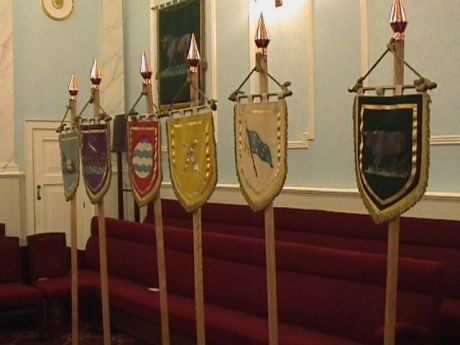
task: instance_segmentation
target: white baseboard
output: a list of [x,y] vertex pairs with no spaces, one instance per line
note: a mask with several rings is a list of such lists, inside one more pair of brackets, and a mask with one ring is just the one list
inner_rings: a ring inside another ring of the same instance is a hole
[[[350,213],[367,214],[357,189],[322,188],[292,187],[283,187],[282,193],[275,200],[274,205],[280,207],[287,207],[301,209],[307,209],[331,211]],[[402,216],[412,217],[440,219],[460,220],[460,193],[436,192],[427,192],[421,201]],[[218,184],[215,191],[208,202],[230,204],[246,204],[237,184]],[[162,198],[169,199],[176,199],[172,185],[169,183],[163,183],[161,192]]]

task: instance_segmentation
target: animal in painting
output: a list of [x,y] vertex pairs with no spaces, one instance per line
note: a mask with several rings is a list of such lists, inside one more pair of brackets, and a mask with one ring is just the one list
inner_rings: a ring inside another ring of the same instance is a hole
[[180,65],[181,63],[185,63],[188,49],[190,42],[191,37],[191,33],[187,33],[179,37],[169,34],[162,37],[161,41],[161,45],[162,49],[166,56],[168,64],[166,68],[170,68],[176,65]]

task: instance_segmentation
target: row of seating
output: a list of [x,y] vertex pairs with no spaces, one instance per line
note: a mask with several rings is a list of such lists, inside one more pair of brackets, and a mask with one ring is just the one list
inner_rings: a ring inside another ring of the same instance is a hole
[[[368,215],[314,210],[307,210],[288,208],[275,208],[275,233],[277,242],[285,242],[310,245],[369,253],[385,254],[387,250],[387,224],[375,225]],[[452,339],[453,343],[460,344],[460,222],[458,221],[401,217],[400,256],[404,257],[431,260],[440,262],[444,268],[441,317],[441,333],[444,339]],[[264,221],[263,212],[253,213],[246,205],[207,203],[202,209],[202,219],[203,231],[255,238],[264,238]],[[178,227],[192,231],[192,216],[184,210],[177,200],[162,200],[163,222],[165,226]],[[152,205],[149,205],[145,222],[154,224],[154,211]]]
[[[386,259],[384,255],[353,252],[278,241],[276,246],[279,329],[280,345],[371,345],[383,343]],[[205,232],[203,236],[203,266],[206,338],[209,345],[268,345],[268,334],[265,253],[265,243],[259,239]],[[136,332],[149,330],[159,326],[160,318],[155,236],[152,225],[136,223],[107,218],[106,225],[109,277],[109,299],[112,312],[123,314],[122,322],[114,325],[125,327],[125,331]],[[443,269],[439,262],[401,258],[400,264],[397,335],[397,345],[438,345]],[[164,228],[170,329],[172,335],[187,339],[180,344],[195,344],[195,322],[193,246],[192,232],[187,229],[167,226]],[[82,276],[97,282],[99,274],[99,259],[97,221],[93,219],[90,237],[85,247]],[[129,329],[127,319],[134,320]],[[179,344],[175,337],[173,344]]]
[[[57,232],[31,235],[27,237],[27,250],[21,251],[18,237],[0,236],[0,315],[8,317],[19,312],[34,315],[40,338],[52,336],[55,332],[53,315],[62,299],[68,300],[70,296],[71,280],[69,269],[70,265],[69,253],[66,243],[65,233]],[[28,257],[25,269],[21,263],[24,256]],[[96,290],[92,284],[92,293]],[[85,289],[83,287],[82,291],[84,296]]]
[[21,256],[19,243],[19,239],[16,237],[0,236],[0,311],[4,317],[13,312],[17,313],[19,311],[23,315],[27,313],[33,314],[36,319],[40,339],[44,336],[46,306],[44,293],[38,288],[28,285],[23,282],[21,271]]
[[[278,308],[280,320],[280,345],[320,344],[325,345],[352,345],[381,344],[383,327],[385,257],[381,255],[365,254],[280,242],[277,246],[278,270]],[[268,345],[264,242],[260,240],[225,234],[205,233],[203,240],[206,329],[208,344],[217,345],[251,344]],[[158,285],[155,239],[152,225],[106,219],[111,313],[123,312],[123,321],[116,326],[126,326],[128,316],[135,319],[137,331],[140,324],[146,324],[145,330],[159,325],[159,299],[155,289]],[[399,344],[437,344],[441,296],[442,267],[438,262],[404,259],[400,263],[401,276],[397,332]],[[186,337],[184,344],[193,344],[195,333],[193,266],[193,242],[190,230],[166,226],[165,237],[170,327],[174,336]],[[28,287],[37,293],[37,301],[47,302],[45,309],[58,298],[70,298],[70,282],[68,252],[65,248],[65,234],[48,233],[28,238],[30,273],[34,287]],[[94,303],[100,300],[99,254],[97,221],[93,218],[90,237],[82,254],[79,275],[79,291],[93,298]],[[17,238],[15,244],[17,259],[18,245]]]

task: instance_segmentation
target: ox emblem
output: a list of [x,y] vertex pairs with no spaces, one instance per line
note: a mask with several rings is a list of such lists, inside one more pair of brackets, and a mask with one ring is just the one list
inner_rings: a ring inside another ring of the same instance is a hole
[[388,221],[398,216],[414,205],[423,195],[426,188],[428,177],[429,145],[429,96],[425,94],[386,97],[364,96],[357,96],[355,100],[354,112],[355,164],[358,187],[362,198],[370,214],[376,223]]

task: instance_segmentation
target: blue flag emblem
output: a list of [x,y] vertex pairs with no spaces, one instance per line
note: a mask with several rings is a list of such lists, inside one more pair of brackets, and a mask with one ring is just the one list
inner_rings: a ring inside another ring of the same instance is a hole
[[286,177],[287,169],[287,106],[285,100],[281,100],[266,102],[255,102],[241,103],[242,98],[235,106],[235,150],[237,173],[241,190],[246,200],[253,211],[258,211],[267,207],[274,197],[281,192]]
[[259,135],[256,131],[251,130],[247,130],[247,132],[251,154],[255,154],[263,161],[267,163],[273,168],[272,158],[271,153],[269,146],[262,141]]

